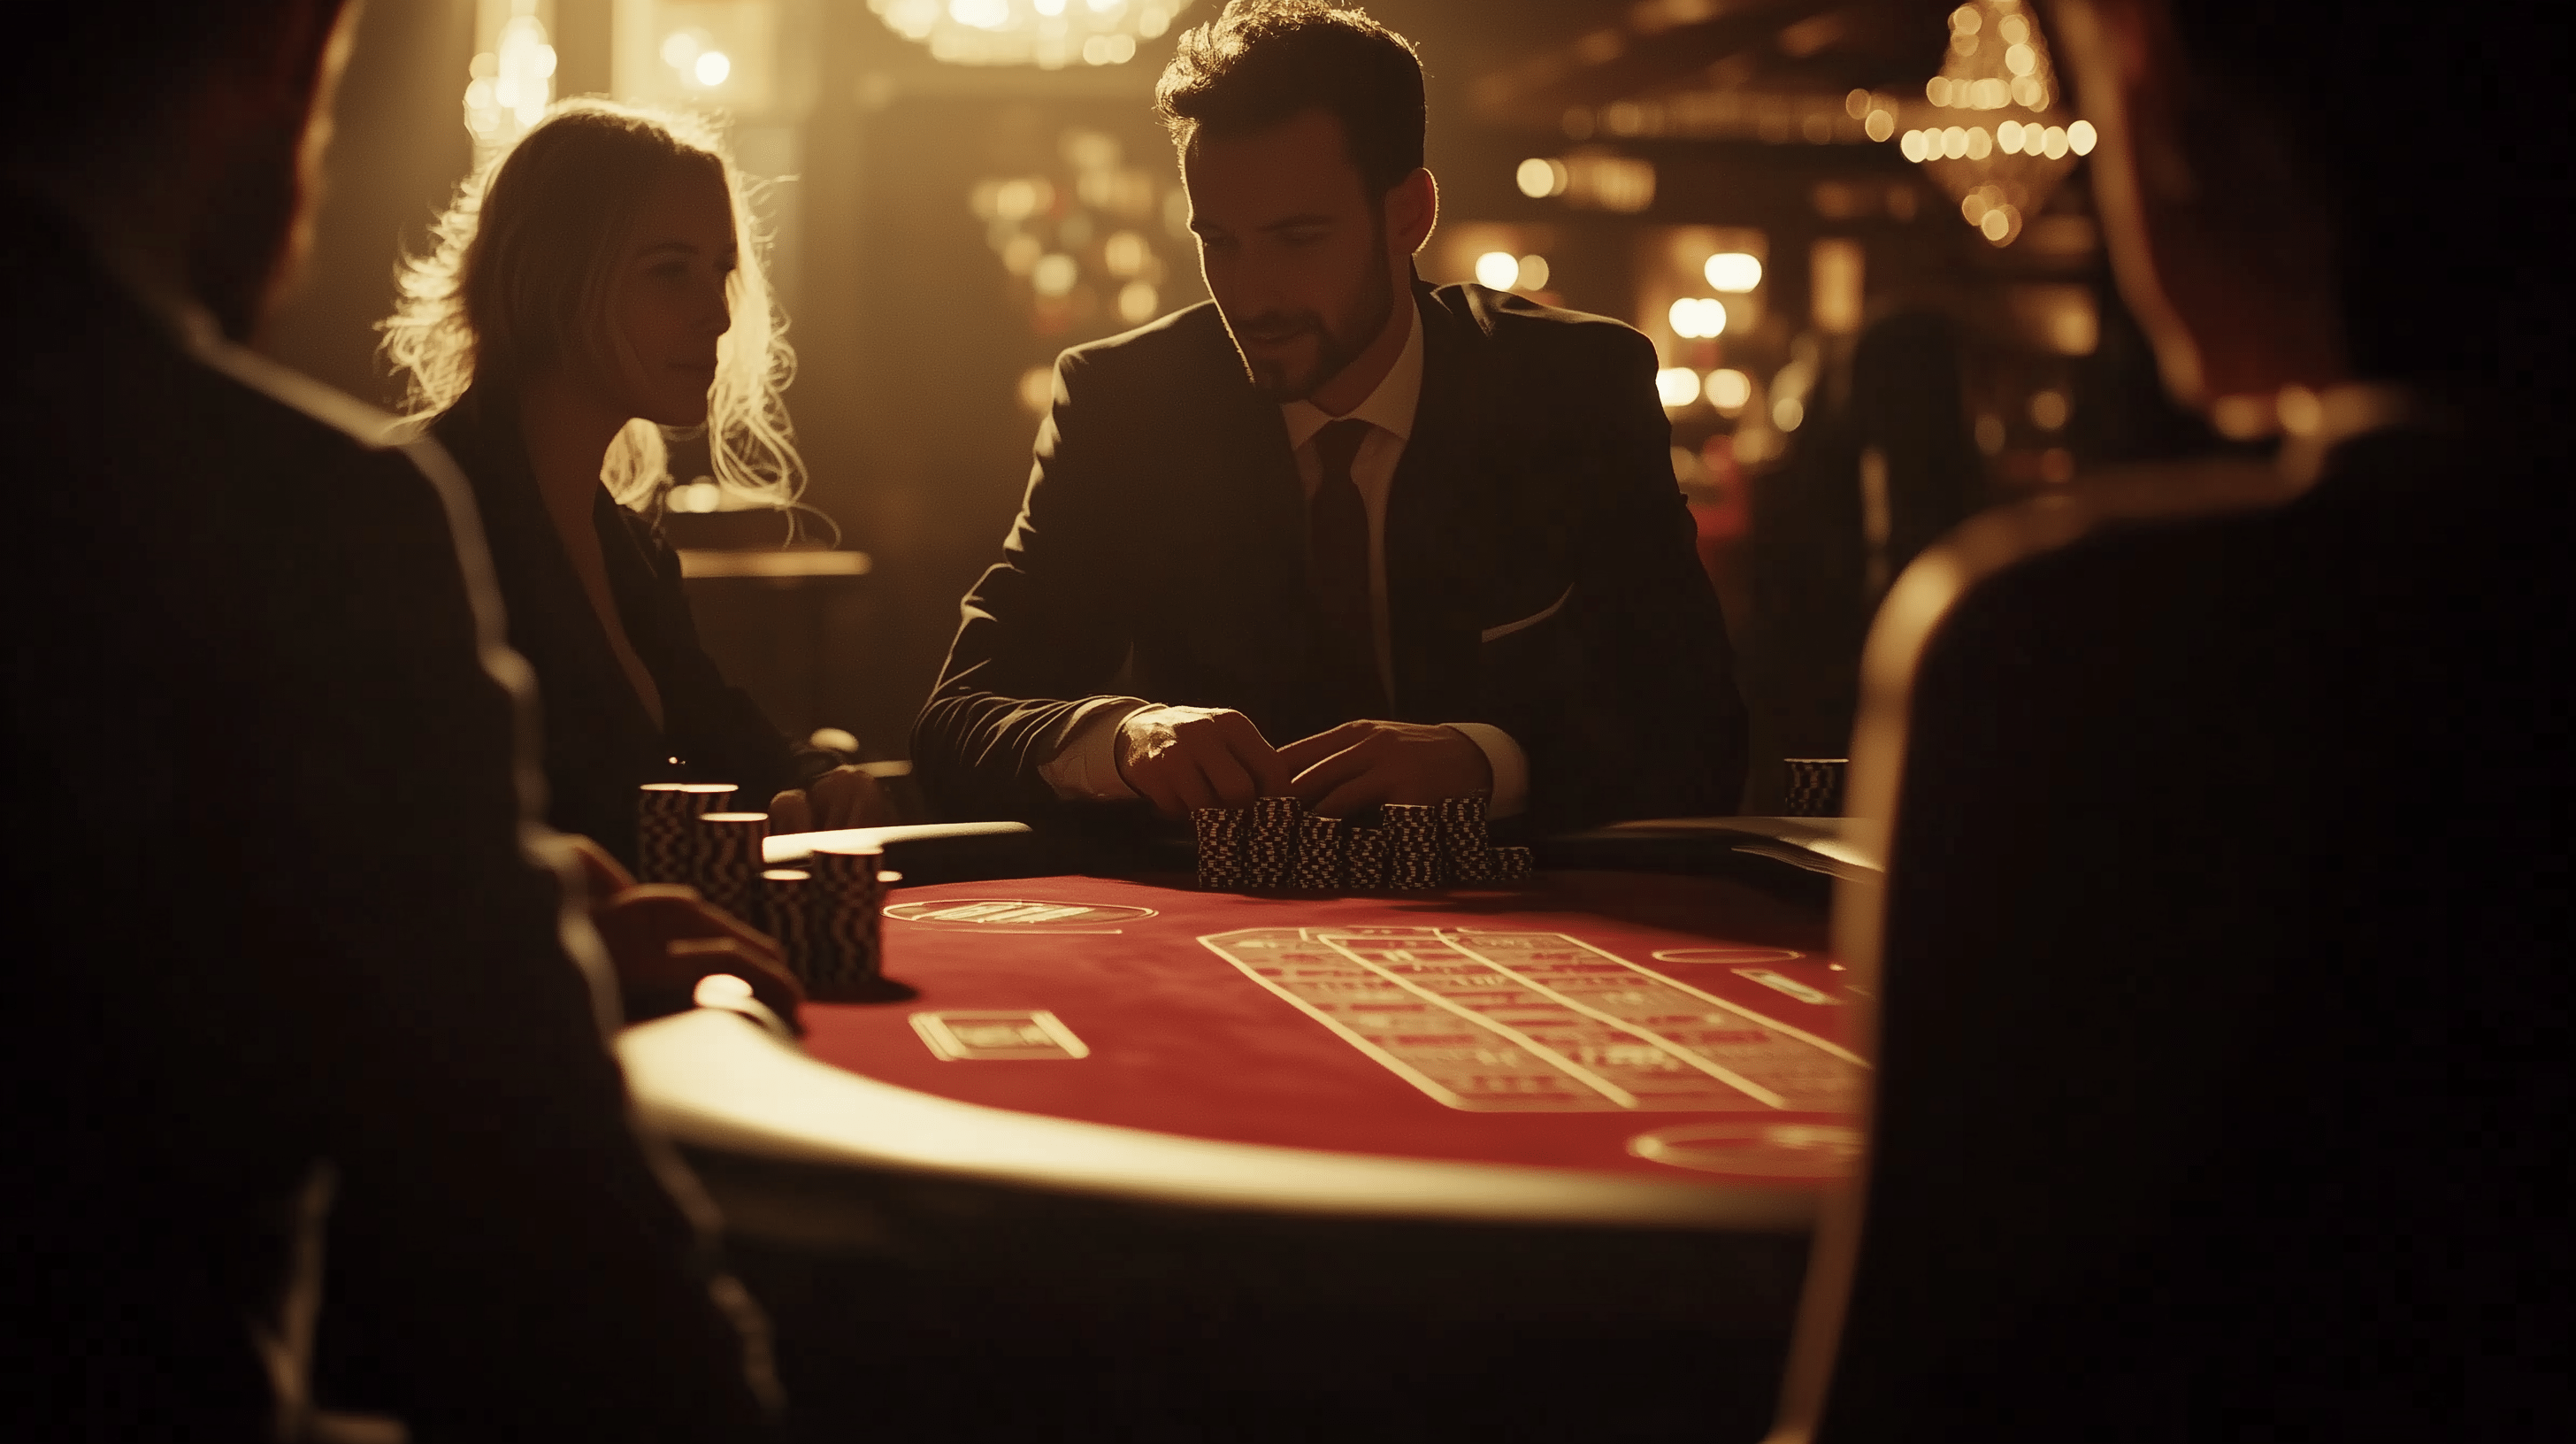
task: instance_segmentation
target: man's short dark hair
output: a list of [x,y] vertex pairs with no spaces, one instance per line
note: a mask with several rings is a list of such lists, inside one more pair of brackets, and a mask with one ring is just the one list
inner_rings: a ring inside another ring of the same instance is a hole
[[1410,43],[1357,9],[1338,8],[1321,0],[1230,0],[1219,17],[1184,34],[1156,87],[1156,109],[1177,145],[1185,149],[1202,130],[1222,136],[1255,132],[1319,107],[1340,120],[1354,166],[1371,196],[1381,196],[1423,164],[1426,109],[1422,67]]

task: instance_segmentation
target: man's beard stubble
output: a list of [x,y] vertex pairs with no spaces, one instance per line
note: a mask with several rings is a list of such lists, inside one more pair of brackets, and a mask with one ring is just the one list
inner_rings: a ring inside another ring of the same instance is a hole
[[1350,312],[1334,325],[1317,311],[1272,311],[1246,320],[1236,329],[1264,333],[1303,333],[1316,337],[1316,359],[1299,373],[1291,373],[1280,360],[1255,360],[1237,341],[1238,353],[1254,386],[1274,402],[1284,403],[1309,397],[1343,371],[1384,332],[1394,313],[1394,285],[1388,268],[1382,263],[1383,241],[1371,249],[1378,262],[1369,266],[1362,290]]

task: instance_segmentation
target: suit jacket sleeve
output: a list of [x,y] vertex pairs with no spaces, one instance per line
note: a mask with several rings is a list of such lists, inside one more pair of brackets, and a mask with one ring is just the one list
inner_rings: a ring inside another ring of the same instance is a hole
[[961,624],[940,679],[915,726],[912,749],[918,776],[937,807],[951,817],[1037,817],[1061,806],[1037,771],[1068,743],[1083,701],[1107,691],[1127,651],[1129,547],[1121,497],[1122,450],[1136,429],[1117,427],[1103,381],[1080,353],[1067,353],[1058,363],[1053,403],[1038,432],[1030,481],[1000,563],[989,569],[961,603]]
[[[1506,709],[1497,720],[1522,744],[1530,760],[1531,819],[1541,827],[1581,826],[1630,817],[1732,814],[1740,799],[1745,768],[1746,722],[1724,618],[1695,550],[1695,526],[1672,474],[1669,428],[1654,387],[1655,358],[1649,342],[1626,327],[1582,326],[1583,344],[1550,387],[1576,413],[1568,419],[1593,441],[1583,458],[1572,585],[1560,627],[1540,626],[1484,645],[1488,674],[1536,664],[1549,674],[1548,705]],[[1536,653],[1525,662],[1511,656],[1516,647]]]

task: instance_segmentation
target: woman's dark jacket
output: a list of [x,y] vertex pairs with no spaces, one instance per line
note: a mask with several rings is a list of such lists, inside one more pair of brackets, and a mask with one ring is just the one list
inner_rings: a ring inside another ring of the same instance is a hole
[[658,729],[629,682],[548,515],[527,457],[514,399],[477,390],[437,419],[431,429],[472,483],[507,612],[509,641],[534,668],[540,701],[549,822],[562,831],[588,835],[633,867],[636,853],[636,789],[645,781],[728,781],[741,789],[733,806],[763,811],[776,790],[801,786],[835,763],[830,753],[790,746],[744,692],[729,685],[701,645],[683,590],[678,558],[652,521],[617,504],[603,486],[596,493],[593,514],[612,594],[628,638],[660,691],[666,725]]

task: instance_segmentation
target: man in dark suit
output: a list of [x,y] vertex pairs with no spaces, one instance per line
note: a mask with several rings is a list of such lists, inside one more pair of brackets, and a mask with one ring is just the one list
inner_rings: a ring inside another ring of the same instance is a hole
[[1630,328],[1471,286],[1426,287],[1411,262],[1436,220],[1437,190],[1423,163],[1422,71],[1408,43],[1361,14],[1310,0],[1238,0],[1184,39],[1158,87],[1158,106],[1177,143],[1212,301],[1062,357],[1023,510],[997,564],[968,596],[948,664],[915,729],[916,767],[949,813],[1042,816],[1068,802],[1141,797],[1163,815],[1293,791],[1322,815],[1486,791],[1494,814],[1553,824],[1733,811],[1744,775],[1743,716],[1723,624],[1672,475],[1651,345]]
[[[506,650],[468,488],[435,445],[390,445],[384,417],[243,349],[302,232],[315,147],[350,18],[338,0],[132,0],[21,16],[47,65],[23,100],[50,122],[9,133],[0,196],[0,414],[18,474],[6,544],[10,798],[23,830],[8,867],[9,991],[21,1034],[0,1053],[0,1201],[0,1438],[363,1438],[335,1408],[400,1419],[414,1438],[713,1440],[759,1433],[766,1371],[752,1363],[739,1287],[705,1267],[702,1204],[663,1146],[637,1134],[604,1032],[618,1020],[612,963],[660,959],[675,935],[728,929],[682,897],[621,897],[591,922],[567,841],[538,827],[525,664]],[[364,1360],[365,1375],[316,1376],[316,1350]]]

